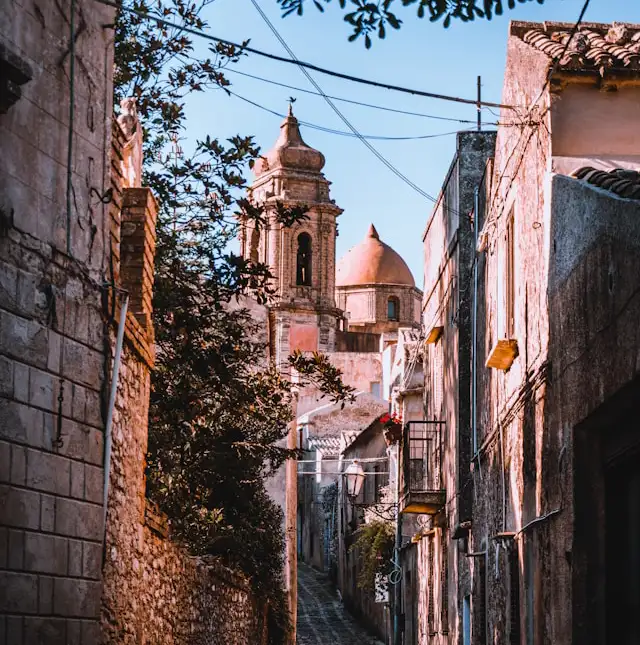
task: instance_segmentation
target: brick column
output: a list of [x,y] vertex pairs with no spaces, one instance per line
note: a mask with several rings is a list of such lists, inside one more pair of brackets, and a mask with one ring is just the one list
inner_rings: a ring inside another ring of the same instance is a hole
[[121,284],[130,294],[130,310],[136,317],[145,330],[149,332],[152,328],[151,321],[154,273],[154,263],[156,232],[157,204],[150,188],[125,188],[123,192],[123,201],[121,239]]

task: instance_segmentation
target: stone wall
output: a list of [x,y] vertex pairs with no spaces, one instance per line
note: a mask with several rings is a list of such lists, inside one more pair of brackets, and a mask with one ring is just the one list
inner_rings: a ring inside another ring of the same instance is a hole
[[[131,293],[130,309],[127,315],[112,429],[112,443],[103,577],[101,622],[103,643],[117,645],[163,644],[178,645],[239,645],[261,642],[261,617],[247,582],[218,564],[195,559],[185,549],[170,539],[167,521],[152,509],[146,498],[145,467],[147,449],[149,404],[154,353],[151,303],[155,233],[156,203],[148,188],[122,187],[123,179],[116,177],[113,183],[122,207],[117,214],[124,225],[120,236],[112,235],[112,243],[118,240],[121,276]],[[113,153],[115,158],[122,157],[123,147],[121,137],[115,136]],[[110,344],[115,347],[115,327],[111,329]],[[119,231],[119,223],[112,217],[112,227]],[[116,307],[116,319],[123,313]]]
[[150,386],[150,365],[136,349],[130,329],[136,322],[130,313],[121,363],[113,425],[113,439],[102,598],[102,644],[132,645],[161,643],[169,645],[244,645],[261,643],[262,614],[246,581],[218,563],[191,557],[183,547],[171,540],[166,519],[159,514],[145,498],[145,464]]
[[[104,26],[113,23],[114,10],[86,0],[77,1],[76,25],[84,24],[76,39],[75,114],[70,129],[69,108],[69,3],[11,0],[2,3],[0,27],[0,57],[4,76],[22,68],[21,89],[5,81],[0,89],[0,632],[2,642],[23,645],[97,644],[102,550],[103,430],[102,397],[106,381],[105,334],[102,299],[108,258],[107,206],[101,198],[109,186],[107,143],[111,135],[111,83],[113,31]],[[74,134],[70,167],[67,162],[69,129]]]

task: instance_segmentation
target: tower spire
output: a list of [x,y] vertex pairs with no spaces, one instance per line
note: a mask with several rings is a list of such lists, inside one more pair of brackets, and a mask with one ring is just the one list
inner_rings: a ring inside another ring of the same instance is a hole
[[288,114],[289,118],[294,116],[293,111],[293,103],[295,103],[297,99],[293,97],[289,97]]

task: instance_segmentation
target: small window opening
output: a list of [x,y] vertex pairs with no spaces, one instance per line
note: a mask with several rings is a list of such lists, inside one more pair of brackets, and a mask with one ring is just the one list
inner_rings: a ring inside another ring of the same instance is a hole
[[311,261],[312,257],[311,238],[309,234],[305,233],[301,233],[298,237],[297,266],[296,277],[296,284],[299,286],[311,286]]
[[388,308],[387,313],[389,321],[399,321],[399,302],[398,298],[394,297],[390,297],[388,300]]

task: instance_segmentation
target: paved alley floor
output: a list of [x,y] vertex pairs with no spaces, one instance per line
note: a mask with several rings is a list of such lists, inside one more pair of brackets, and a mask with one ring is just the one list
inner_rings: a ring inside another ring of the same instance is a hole
[[317,572],[309,566],[298,562],[298,602],[297,645],[382,645],[361,628],[344,608],[325,575]]

